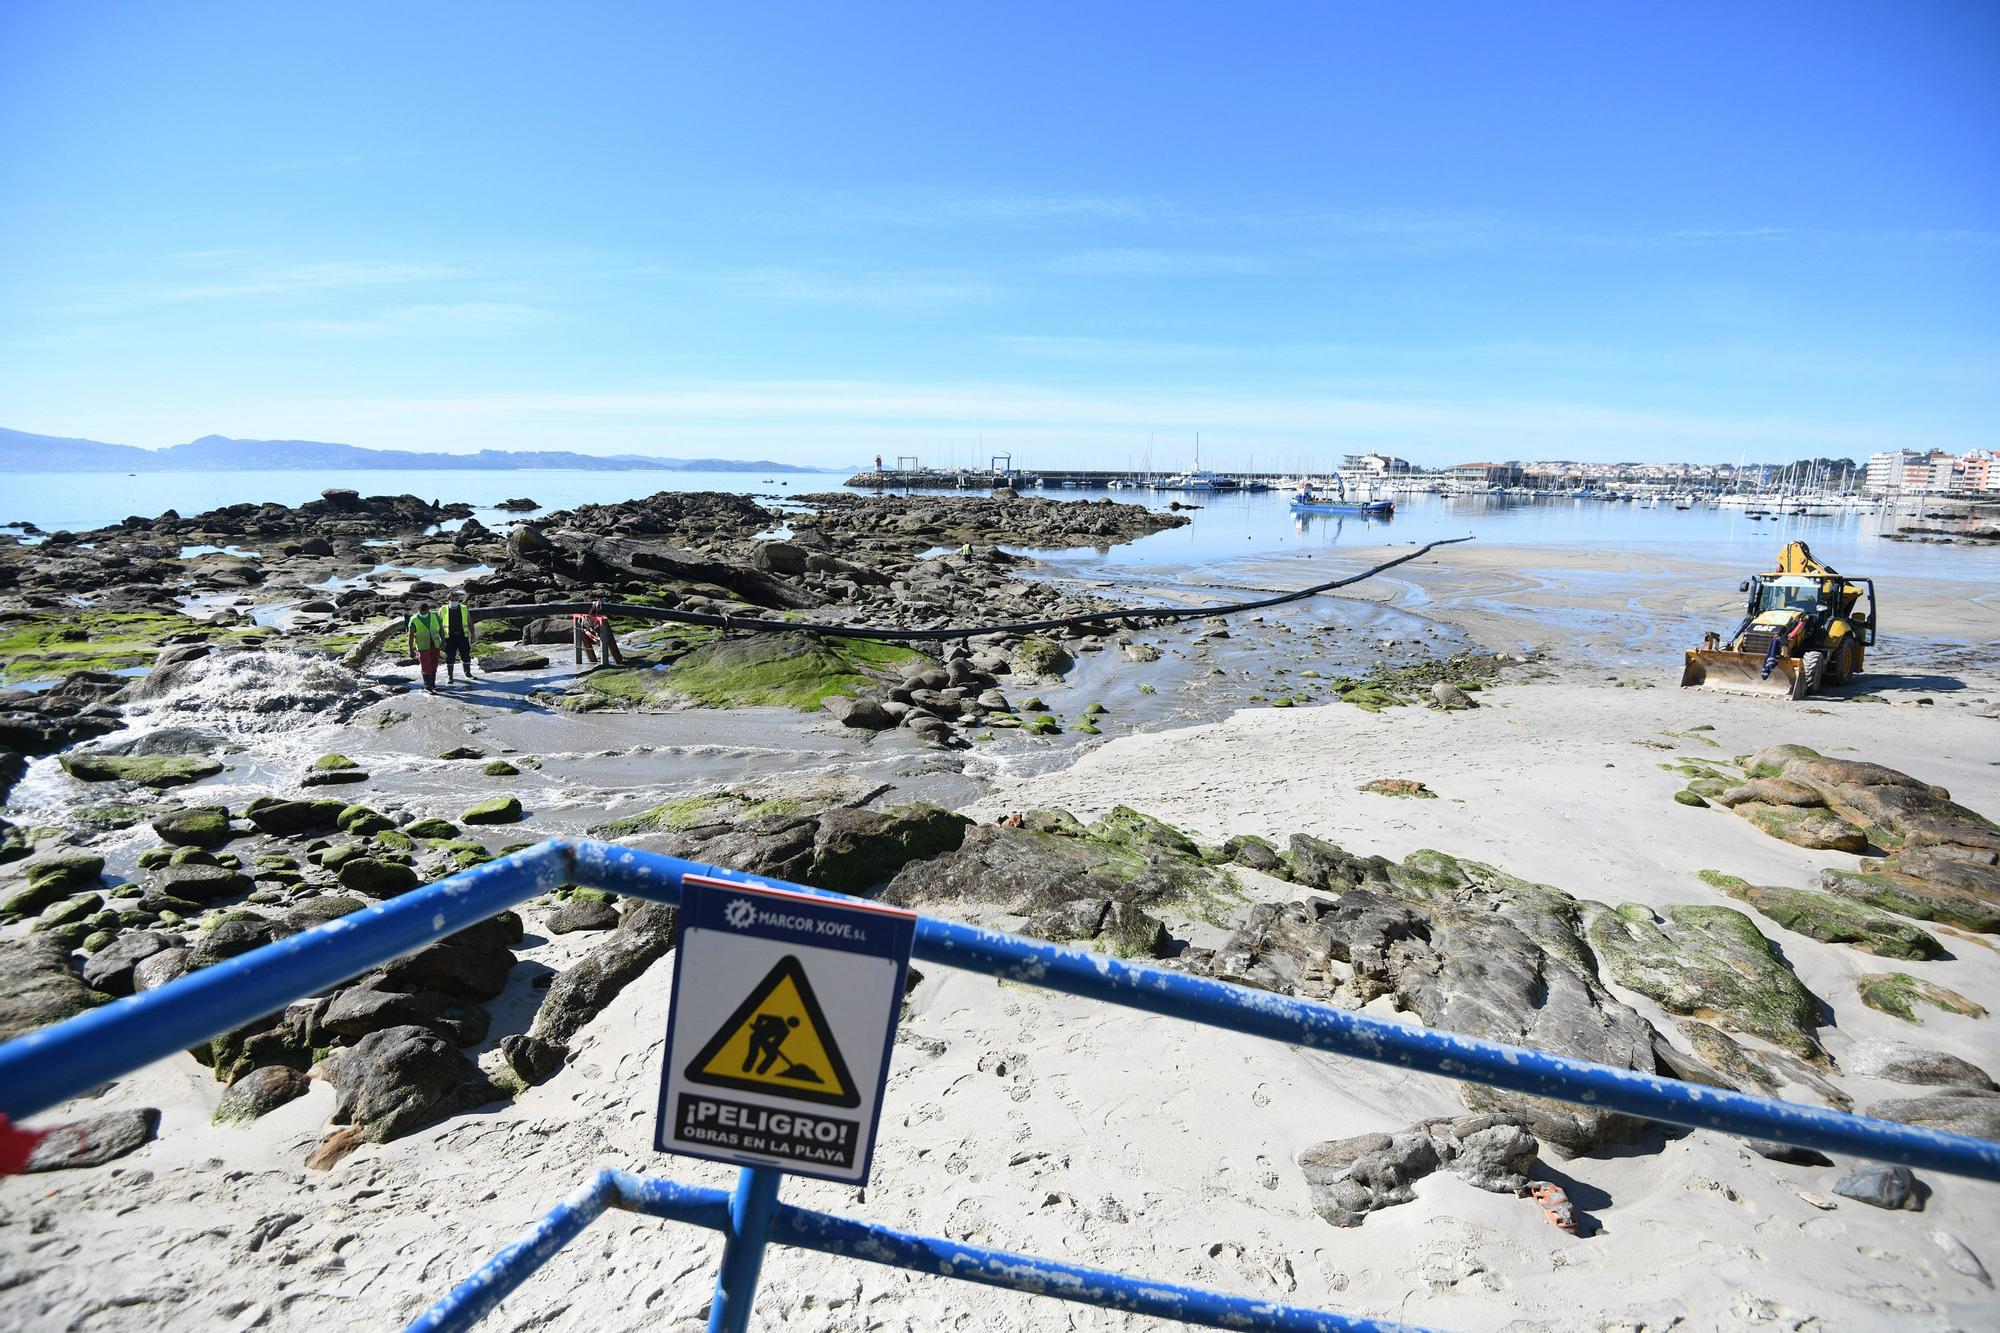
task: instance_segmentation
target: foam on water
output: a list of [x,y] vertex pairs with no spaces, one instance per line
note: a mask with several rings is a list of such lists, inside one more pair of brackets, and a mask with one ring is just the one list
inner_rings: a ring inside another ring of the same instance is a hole
[[128,711],[134,721],[164,720],[167,715],[202,717],[226,732],[275,732],[296,730],[307,717],[322,721],[342,720],[360,701],[358,676],[328,658],[284,649],[217,654],[157,672],[147,696]]

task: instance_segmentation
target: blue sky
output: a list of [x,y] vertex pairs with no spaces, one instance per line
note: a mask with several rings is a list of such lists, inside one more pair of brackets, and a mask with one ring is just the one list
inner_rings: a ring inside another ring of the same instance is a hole
[[1769,458],[2000,445],[2000,6],[1987,3],[1498,3],[1194,5],[133,4],[3,0],[0,15],[0,426],[150,446],[216,433],[456,450],[484,447],[753,456],[842,465],[878,452],[966,462],[1009,448],[1022,465],[1185,463],[1198,430],[1206,463],[1288,467],[1372,447],[1439,464],[1481,458]]

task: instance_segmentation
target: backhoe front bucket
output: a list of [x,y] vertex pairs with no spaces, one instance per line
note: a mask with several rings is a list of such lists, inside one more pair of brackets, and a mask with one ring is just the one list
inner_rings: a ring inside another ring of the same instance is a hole
[[1681,686],[1725,690],[1781,697],[1791,697],[1801,662],[1798,658],[1781,657],[1774,664],[1768,676],[1763,675],[1765,656],[1761,654],[1716,650],[1687,650]]

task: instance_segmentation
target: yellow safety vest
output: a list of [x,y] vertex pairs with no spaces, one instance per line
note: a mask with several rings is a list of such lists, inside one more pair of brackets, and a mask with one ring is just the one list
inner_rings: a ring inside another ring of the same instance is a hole
[[418,651],[435,650],[442,646],[444,629],[441,617],[435,612],[414,614],[409,620],[409,633]]
[[464,603],[448,603],[443,611],[445,632],[448,638],[461,638],[469,641],[471,636],[469,609]]

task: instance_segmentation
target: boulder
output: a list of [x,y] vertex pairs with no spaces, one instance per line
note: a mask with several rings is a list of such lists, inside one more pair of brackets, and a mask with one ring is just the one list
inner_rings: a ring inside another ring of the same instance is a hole
[[1836,1194],[1888,1210],[1912,1209],[1922,1210],[1922,1194],[1918,1181],[1907,1167],[1899,1165],[1871,1164],[1856,1168],[1833,1185],[1832,1190]]
[[472,805],[461,814],[461,823],[473,825],[491,825],[518,822],[526,816],[519,798],[510,795],[489,799]]
[[185,974],[188,969],[189,950],[183,947],[173,947],[148,956],[135,965],[132,976],[134,993],[148,991],[167,984]]
[[434,990],[460,999],[487,1000],[499,995],[516,960],[508,945],[519,941],[524,931],[518,914],[508,911],[390,962],[363,980],[380,990],[410,993]]
[[1900,1042],[1877,1040],[1859,1043],[1842,1058],[1842,1065],[1849,1074],[1876,1077],[1907,1084],[1995,1091],[1996,1086],[1992,1078],[1978,1066],[1949,1053]]
[[150,887],[160,892],[194,903],[206,903],[251,892],[254,887],[253,879],[239,871],[218,865],[185,862],[158,867],[150,873]]
[[1867,1107],[1866,1115],[1930,1129],[2000,1142],[2000,1092],[1975,1087],[1949,1087],[1925,1096],[1883,1101]]
[[247,1123],[309,1092],[310,1080],[306,1074],[286,1066],[279,1065],[257,1068],[242,1076],[225,1091],[212,1117],[214,1124]]
[[220,847],[232,838],[229,809],[218,805],[202,805],[172,811],[152,821],[151,828],[164,841],[173,845],[206,848]]
[[844,726],[875,731],[885,730],[895,726],[897,719],[889,713],[880,700],[868,697],[856,697],[836,694],[828,696],[820,702],[822,707]]
[[[1242,927],[1214,951],[1190,949],[1181,958],[1187,969],[1239,984],[1357,1007],[1386,995],[1429,1027],[1652,1074],[1659,1068],[1653,1027],[1610,993],[1597,976],[1596,956],[1583,938],[1584,903],[1551,886],[1535,884],[1483,865],[1432,852],[1417,852],[1400,863],[1351,855],[1332,843],[1301,835],[1291,839],[1294,879],[1338,894],[1295,902],[1254,904],[1244,913]],[[1599,1108],[1562,1103],[1465,1083],[1459,1090],[1470,1111],[1513,1115],[1541,1140],[1575,1153],[1640,1134],[1643,1122]]]
[[10,1040],[35,1029],[66,1019],[91,1007],[97,999],[69,968],[69,951],[61,943],[43,934],[0,939],[0,1040]]
[[37,1172],[95,1166],[123,1157],[151,1141],[157,1131],[160,1112],[153,1108],[140,1108],[97,1115],[86,1120],[54,1127],[31,1150],[22,1171]]
[[339,867],[337,878],[343,888],[374,898],[387,898],[416,887],[421,883],[415,869],[396,861],[360,855],[348,860]]
[[545,923],[550,933],[559,935],[582,931],[608,930],[617,927],[620,919],[617,909],[611,903],[590,899],[577,899],[563,904],[548,916]]
[[196,936],[189,946],[186,961],[188,971],[195,971],[265,946],[296,933],[290,926],[282,922],[259,917],[244,917],[225,920]]
[[370,1033],[346,1050],[336,1052],[324,1062],[325,1073],[339,1093],[332,1121],[339,1125],[354,1125],[369,1142],[385,1142],[440,1118],[493,1100],[498,1094],[479,1069],[446,1040],[430,1030],[415,1026],[397,1026]]
[[276,836],[288,837],[337,829],[339,817],[348,807],[347,803],[339,800],[287,800],[265,797],[253,800],[245,809],[245,816],[262,832]]
[[32,916],[77,891],[100,884],[104,862],[103,857],[85,853],[62,852],[37,857],[26,862],[21,871],[27,884],[0,901],[0,916]]
[[1610,978],[1679,1015],[1700,1016],[1724,1028],[1756,1036],[1818,1063],[1827,1059],[1816,1034],[1820,1003],[1747,915],[1725,907],[1671,906],[1660,915],[1640,904],[1623,904],[1614,910],[1595,903],[1585,905],[1586,935]]
[[82,979],[92,989],[109,995],[122,996],[134,993],[134,971],[146,958],[183,944],[179,936],[157,931],[134,931],[121,934],[113,942],[89,957],[82,967]]
[[337,991],[316,1018],[319,1029],[352,1039],[392,1027],[415,1026],[430,1029],[457,1046],[469,1046],[486,1038],[492,1017],[484,1007],[435,991],[409,992],[383,988],[378,978]]
[[672,840],[667,849],[674,854],[842,892],[862,892],[888,880],[910,862],[954,850],[964,838],[971,821],[929,805],[915,804],[881,812],[840,807],[805,815],[769,815],[732,824],[715,824],[690,828]]
[[1448,682],[1438,681],[1431,686],[1431,696],[1436,706],[1445,711],[1461,711],[1475,707],[1474,699],[1461,688]]
[[1414,1199],[1414,1182],[1438,1169],[1452,1170],[1475,1187],[1499,1193],[1517,1193],[1527,1188],[1527,1173],[1536,1159],[1539,1143],[1521,1123],[1505,1116],[1480,1115],[1425,1120],[1398,1134],[1374,1133],[1312,1145],[1301,1152],[1298,1160],[1308,1186],[1312,1207],[1327,1221],[1339,1227],[1358,1226],[1369,1212]]

